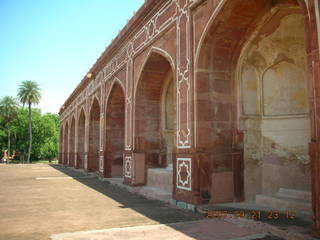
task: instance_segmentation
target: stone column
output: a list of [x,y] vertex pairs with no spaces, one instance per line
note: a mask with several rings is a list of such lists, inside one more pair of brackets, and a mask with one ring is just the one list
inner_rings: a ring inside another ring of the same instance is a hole
[[78,122],[79,118],[79,112],[77,108],[76,111],[75,117],[76,115],[75,124],[75,141],[74,145],[75,143],[74,150],[74,168],[78,169],[78,130],[79,120]]
[[63,125],[61,121],[60,123],[59,139],[59,164],[62,164],[63,162],[63,153],[64,155],[63,150]]
[[313,206],[314,218],[314,226],[313,230],[315,236],[320,237],[320,62],[319,58],[320,30],[320,8],[318,0],[309,0],[309,39],[310,37],[308,53],[310,75],[312,78],[310,99],[311,119],[311,131],[310,153],[311,159],[312,183],[312,202]]
[[67,149],[68,151],[66,152],[67,158],[66,157],[67,163],[66,161],[66,166],[69,166],[70,160],[70,137],[71,127],[69,119],[67,120],[68,124],[67,139]]
[[99,174],[103,179],[105,176],[106,178],[104,168],[105,170],[104,163],[104,154],[105,148],[104,150],[105,142],[105,113],[106,115],[105,111],[106,107],[105,108],[106,97],[106,93],[105,84],[101,84],[100,91],[100,104],[101,102],[100,111],[100,135],[99,154]]
[[84,139],[85,143],[83,156],[84,166],[84,170],[88,172],[88,160],[89,142],[89,131],[90,121],[89,104],[89,97],[87,97],[85,105],[85,110],[86,112],[85,117],[86,115],[85,126],[85,137],[84,135],[85,141]]
[[124,183],[129,184],[127,185],[132,185],[134,181],[133,177],[134,175],[132,166],[133,154],[133,134],[134,136],[133,129],[133,107],[132,98],[134,90],[133,67],[133,61],[131,56],[130,55],[126,68],[126,80],[125,103],[125,147],[123,157],[123,171]]
[[103,135],[105,127],[104,126],[105,119],[104,115],[104,105],[101,100],[101,105],[100,122],[100,135],[99,152],[99,174],[101,178],[105,177],[104,168],[104,133]]
[[192,95],[193,91],[192,78],[192,67],[191,40],[191,19],[188,5],[190,1],[184,0],[179,0],[177,24],[177,51],[178,53],[176,74],[177,116],[176,145],[173,155],[173,198],[177,200],[187,202],[187,203],[198,204],[200,200],[200,194],[197,186],[198,178],[199,164],[194,147],[193,138],[194,138],[193,129],[193,101]]

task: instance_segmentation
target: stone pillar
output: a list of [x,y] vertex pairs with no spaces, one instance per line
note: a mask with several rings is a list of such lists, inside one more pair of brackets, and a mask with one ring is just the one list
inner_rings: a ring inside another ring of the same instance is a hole
[[63,126],[62,122],[60,122],[59,137],[59,156],[58,163],[61,164],[63,163]]
[[100,122],[100,135],[99,152],[99,174],[101,178],[105,177],[104,168],[104,129],[105,129],[104,125],[105,120],[104,115],[104,105],[101,100],[101,105]]
[[67,122],[68,120],[68,125],[67,140],[67,150],[68,148],[67,156],[67,160],[66,165],[69,166],[70,164],[70,138],[71,128],[71,124],[68,118]]
[[309,35],[310,40],[309,43],[308,55],[309,61],[309,73],[312,78],[312,82],[310,88],[311,89],[310,93],[311,125],[311,133],[310,152],[311,160],[312,182],[312,200],[314,216],[314,225],[313,232],[315,237],[320,237],[320,62],[319,58],[320,30],[320,8],[318,0],[309,0]]
[[106,178],[104,168],[105,170],[104,164],[105,138],[105,113],[106,115],[105,111],[106,107],[105,106],[106,102],[106,98],[105,94],[106,90],[105,84],[102,84],[100,88],[100,104],[101,102],[100,111],[100,135],[99,154],[99,174],[103,179],[105,176]]
[[[132,166],[138,166],[133,164],[133,161],[138,160],[134,158],[134,142],[133,135],[134,137],[133,120],[133,105],[132,98],[134,90],[133,67],[132,52],[129,52],[129,58],[128,63],[126,67],[126,80],[125,103],[125,147],[123,157],[123,171],[124,183],[128,185],[134,186],[136,182],[135,175],[136,177],[135,171],[138,170]],[[139,178],[140,185],[143,185],[145,183],[145,179],[142,180]],[[145,172],[145,168],[144,165],[140,172]]]
[[74,168],[78,169],[78,132],[79,118],[78,114],[79,112],[77,108],[76,112],[75,117],[76,115],[75,122],[75,140],[74,145],[75,143],[74,150]]
[[183,0],[178,0],[179,3],[177,23],[177,35],[176,39],[180,41],[177,44],[177,52],[178,52],[176,76],[177,116],[176,145],[173,155],[173,198],[177,200],[195,204],[200,204],[200,195],[198,186],[199,158],[196,153],[193,142],[194,133],[193,132],[193,105],[192,96],[193,90],[191,68],[192,65],[191,42],[187,40],[190,39],[191,19],[188,4],[189,1]]
[[89,131],[90,121],[89,104],[89,97],[87,97],[85,107],[86,115],[85,113],[86,118],[85,123],[85,143],[83,157],[84,165],[84,169],[87,173],[88,171],[88,160],[89,142]]

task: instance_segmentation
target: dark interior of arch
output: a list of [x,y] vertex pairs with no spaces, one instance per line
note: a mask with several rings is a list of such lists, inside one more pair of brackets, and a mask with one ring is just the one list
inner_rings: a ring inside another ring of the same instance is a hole
[[68,124],[66,124],[66,126],[64,130],[64,153],[63,160],[64,164],[67,164],[68,162],[68,152],[69,154],[68,145],[68,133],[69,129],[68,128]]
[[161,96],[166,78],[172,69],[168,60],[158,53],[152,53],[149,57],[142,71],[137,88],[135,97],[136,101],[135,120],[135,146],[138,152],[145,152],[146,162],[148,167],[164,167],[166,164],[166,160],[165,145],[163,137],[161,133]]
[[90,112],[90,117],[89,138],[89,147],[88,166],[88,170],[91,171],[98,171],[99,169],[99,154],[100,134],[100,107],[98,102],[95,98]]
[[64,147],[63,144],[64,133],[63,131],[63,127],[62,125],[60,129],[59,144],[59,152],[60,150],[59,164],[62,164],[64,151],[63,148]]
[[85,115],[83,110],[81,110],[78,126],[78,150],[77,155],[78,153],[77,160],[77,168],[84,168],[84,161],[85,143]]
[[122,177],[123,173],[123,153],[124,149],[125,119],[125,99],[123,89],[117,82],[113,87],[108,100],[106,112],[106,125],[105,160],[105,173],[106,177]]
[[70,143],[69,160],[69,164],[70,166],[74,166],[75,154],[75,120],[73,117],[70,130]]

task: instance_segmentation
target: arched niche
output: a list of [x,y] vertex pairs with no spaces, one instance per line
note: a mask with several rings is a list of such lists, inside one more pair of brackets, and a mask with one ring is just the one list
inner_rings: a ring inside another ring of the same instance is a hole
[[[310,124],[308,100],[308,84],[306,44],[305,35],[305,19],[299,6],[287,6],[279,5],[273,7],[272,12],[264,16],[260,22],[256,31],[247,42],[246,46],[242,51],[239,63],[239,75],[242,103],[241,122],[244,132],[244,154],[245,166],[244,171],[246,199],[251,200],[258,194],[275,193],[281,188],[286,188],[311,191],[311,183],[308,144],[310,140]],[[252,96],[256,96],[257,101],[247,101]],[[248,65],[255,74],[248,74]],[[252,112],[253,105],[257,106],[258,111]],[[256,83],[256,89],[251,88],[253,82]]]
[[76,132],[75,127],[75,118],[73,117],[71,122],[70,135],[70,143],[69,160],[69,164],[70,166],[74,166],[75,160],[75,130]]
[[85,123],[86,119],[85,118],[85,114],[83,109],[82,108],[79,116],[78,129],[78,137],[77,160],[77,168],[83,169],[84,167],[84,163],[85,145]]
[[[272,66],[281,69],[291,69],[287,76],[296,76],[297,72],[292,73],[292,57],[285,54],[296,54],[294,61],[296,65],[301,65],[299,76],[304,76],[306,67],[304,38],[305,34],[303,10],[305,6],[301,7],[302,1],[286,0],[280,1],[262,0],[258,1],[252,0],[243,1],[239,0],[224,1],[223,10],[212,19],[212,23],[206,28],[205,34],[201,39],[201,44],[197,55],[195,72],[196,78],[195,86],[196,104],[196,146],[201,152],[199,166],[199,190],[203,203],[210,202],[215,203],[241,201],[245,199],[252,200],[256,194],[263,192],[264,187],[271,189],[266,183],[269,170],[264,172],[261,162],[254,159],[262,159],[264,155],[261,149],[265,146],[266,142],[262,131],[258,130],[263,126],[260,120],[266,107],[263,102],[264,98],[275,91],[269,90],[265,93],[262,85],[274,85],[270,79]],[[295,101],[301,104],[304,93],[298,89],[304,84],[287,91],[295,93],[290,104]],[[296,108],[294,115],[303,115],[304,110]],[[265,41],[273,35],[276,39],[272,44]],[[304,147],[308,137],[308,130],[304,131]],[[308,171],[306,167],[301,173],[308,175]],[[290,84],[286,87],[291,89],[291,82],[287,82],[283,85]],[[281,185],[275,184],[273,191]],[[293,22],[300,23],[292,28]],[[303,122],[308,123],[307,115]],[[294,187],[299,186],[296,179]],[[305,180],[306,185],[310,186],[309,182]],[[290,38],[298,33],[298,37]],[[280,33],[273,34],[280,29]],[[295,51],[298,47],[302,51]],[[298,55],[303,51],[305,55]],[[270,156],[267,161],[272,161]],[[275,104],[278,108],[281,104]],[[278,165],[275,169],[281,169]],[[281,179],[278,183],[284,183]],[[284,54],[280,54],[278,49]]]
[[146,157],[146,163],[149,168],[164,167],[172,164],[172,154],[174,146],[174,136],[176,119],[175,114],[175,101],[176,97],[175,92],[175,87],[172,67],[169,61],[162,55],[153,51],[149,56],[144,66],[140,76],[135,95],[135,147],[138,152],[144,152]]
[[124,92],[120,84],[116,82],[113,86],[108,99],[106,111],[106,123],[105,134],[106,138],[105,147],[105,165],[104,163],[106,177],[123,177],[123,156],[124,148],[125,126],[125,97]]
[[64,154],[63,163],[64,165],[68,164],[69,150],[68,146],[69,142],[69,136],[68,138],[69,130],[68,123],[66,123],[66,125],[64,129]]
[[90,112],[89,139],[89,144],[88,165],[88,170],[91,171],[99,171],[99,164],[100,144],[100,106],[98,101],[95,97],[94,99],[91,108]]

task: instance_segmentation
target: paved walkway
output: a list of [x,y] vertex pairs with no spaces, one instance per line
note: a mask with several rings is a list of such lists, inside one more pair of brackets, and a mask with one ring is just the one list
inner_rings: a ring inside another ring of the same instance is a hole
[[70,170],[57,166],[53,167],[46,165],[8,165],[0,164],[0,240],[47,240],[52,234],[110,228],[163,224],[185,221],[194,221],[202,217],[193,213],[173,208],[168,205],[156,200],[150,200],[94,178],[85,176],[81,173]]
[[[52,166],[46,165],[6,165],[0,164],[0,240],[101,240],[157,239],[186,240],[194,239],[201,240],[251,240],[278,240],[285,239],[269,234],[277,231],[277,229],[270,229],[268,225],[255,224],[244,219],[205,219],[201,215],[175,208],[157,200],[149,200],[142,196],[129,192],[125,189],[103,182],[92,176],[87,176],[82,173],[56,165]],[[284,234],[288,240],[301,239],[288,235]]]
[[[256,239],[265,237],[267,234],[259,234],[255,231],[240,227],[234,224],[219,220],[210,220],[203,220],[192,222],[188,222],[163,225],[143,226],[124,228],[118,228],[96,231],[85,232],[66,234],[54,235],[51,240],[87,240],[91,239],[98,240],[110,240],[108,239],[117,240],[166,240],[168,239],[173,240],[211,240],[244,239]],[[278,238],[270,238],[270,239],[278,240]]]

